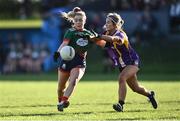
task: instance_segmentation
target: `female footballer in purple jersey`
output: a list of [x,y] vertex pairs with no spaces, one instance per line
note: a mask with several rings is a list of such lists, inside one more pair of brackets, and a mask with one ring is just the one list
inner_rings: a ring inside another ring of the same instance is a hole
[[[78,7],[76,7],[73,9],[74,10],[67,13],[62,13],[62,17],[73,23],[72,28],[69,28],[66,32],[62,43],[57,51],[57,52],[54,53],[54,59],[56,62],[60,55],[59,51],[60,53],[61,48],[67,45],[68,45],[72,46],[75,50],[75,57],[71,60],[69,61],[61,60],[58,70],[58,87],[57,91],[58,95],[58,106],[57,104],[58,111],[63,111],[63,109],[68,107],[69,106],[69,102],[68,100],[69,98],[72,94],[76,86],[79,81],[83,76],[85,72],[86,64],[86,57],[87,51],[90,46],[92,43],[93,42],[89,41],[89,38],[85,38],[80,35],[84,35],[91,36],[93,39],[93,33],[92,33],[84,28],[84,25],[86,21],[86,14]],[[69,82],[67,88],[66,87],[67,80]]]
[[[110,13],[107,15],[105,27],[106,31],[104,35],[99,35],[99,38],[102,39],[99,43],[101,43],[101,46],[105,47],[110,57],[114,63],[114,65],[118,67],[120,71],[119,77],[118,79],[119,83],[118,98],[118,103],[113,105],[113,109],[119,112],[122,112],[123,110],[123,104],[124,106],[127,91],[126,84],[128,84],[128,85],[133,91],[145,96],[149,99],[154,109],[155,108],[156,109],[157,108],[157,104],[155,99],[154,97],[154,93],[153,91],[149,91],[139,84],[137,78],[137,73],[139,69],[139,57],[135,50],[132,48],[128,40],[128,38],[125,32],[121,28],[124,22],[120,16],[116,13]],[[104,45],[102,40],[106,41],[106,43],[104,43]]]

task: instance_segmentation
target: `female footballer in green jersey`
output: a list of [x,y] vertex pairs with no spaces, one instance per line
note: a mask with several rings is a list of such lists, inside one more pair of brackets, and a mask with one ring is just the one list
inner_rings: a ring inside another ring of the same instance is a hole
[[[88,38],[84,38],[84,35],[91,36],[92,36],[93,38],[94,34],[84,28],[84,26],[86,22],[86,16],[85,12],[80,9],[79,7],[76,7],[73,9],[74,10],[67,13],[63,12],[62,15],[62,17],[71,22],[72,24],[73,22],[72,28],[69,28],[66,32],[62,43],[58,49],[57,52],[54,53],[54,59],[56,62],[60,55],[59,51],[60,53],[61,48],[67,45],[72,46],[75,50],[75,56],[72,60],[68,61],[62,60],[58,69],[58,91],[57,89],[58,97],[58,106],[57,104],[58,111],[63,111],[63,109],[68,107],[69,106],[69,102],[68,100],[75,88],[75,87],[79,81],[83,76],[85,72],[86,64],[86,57],[88,48],[92,45],[93,42]],[[66,87],[67,80],[69,82],[67,88]],[[83,36],[83,37],[81,36],[82,34]]]

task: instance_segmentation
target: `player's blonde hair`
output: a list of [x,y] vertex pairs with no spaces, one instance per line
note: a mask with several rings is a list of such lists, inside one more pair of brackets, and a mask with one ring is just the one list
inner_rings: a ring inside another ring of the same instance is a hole
[[107,15],[107,19],[108,18],[116,25],[119,30],[123,29],[122,28],[123,23],[124,25],[124,21],[119,14],[115,13],[110,13]]
[[76,6],[73,10],[68,12],[69,13],[63,12],[61,12],[61,16],[67,20],[68,21],[72,23],[73,23],[74,18],[76,15],[80,15],[83,16],[83,17],[86,21],[86,16],[85,12],[80,9],[82,8],[77,7]]

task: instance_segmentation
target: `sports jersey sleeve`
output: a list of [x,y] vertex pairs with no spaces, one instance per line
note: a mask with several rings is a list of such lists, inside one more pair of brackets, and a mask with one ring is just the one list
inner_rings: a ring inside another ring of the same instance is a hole
[[128,48],[128,44],[129,44],[128,38],[125,32],[124,31],[120,31],[121,32],[117,32],[115,35],[115,36],[119,36],[121,43],[125,45],[126,47],[127,48]]
[[[86,29],[86,30],[83,34],[87,36],[93,36],[93,33],[90,31]],[[90,41],[88,42],[92,44],[94,42]]]
[[119,36],[118,37],[123,44],[124,40],[124,36],[123,33],[117,32],[119,33],[115,34],[115,36]]
[[118,36],[121,42],[124,43],[128,41],[128,38],[125,32],[121,31],[122,32],[118,32],[114,35],[117,36]]
[[71,34],[70,30],[67,30],[64,36],[63,41],[70,41],[72,38],[72,32]]

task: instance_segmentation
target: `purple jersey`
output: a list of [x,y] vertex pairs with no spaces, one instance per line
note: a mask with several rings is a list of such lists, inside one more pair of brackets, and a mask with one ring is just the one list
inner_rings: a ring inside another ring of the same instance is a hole
[[125,32],[124,31],[120,31],[118,30],[111,36],[119,36],[120,38],[120,40],[118,41],[122,41],[121,42],[115,41],[117,42],[109,43],[108,47],[107,45],[106,48],[107,46],[107,51],[109,55],[109,56],[113,61],[115,66],[117,66],[121,68],[122,68],[128,65],[135,65],[139,66],[139,58],[137,54],[133,48],[131,46],[128,40],[128,38]]

